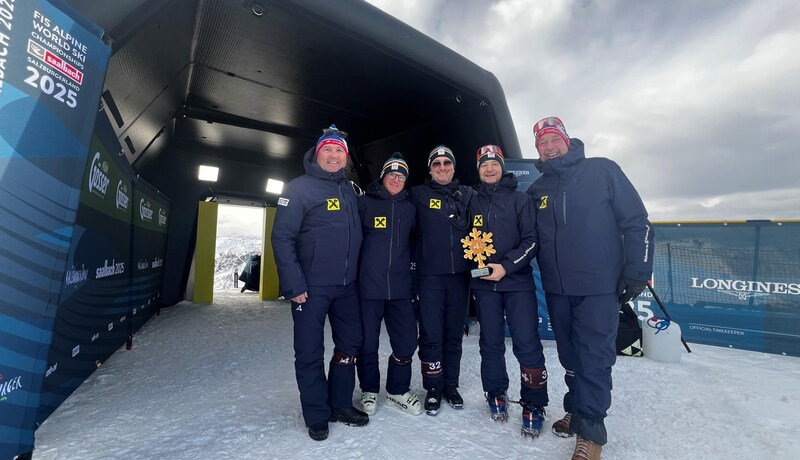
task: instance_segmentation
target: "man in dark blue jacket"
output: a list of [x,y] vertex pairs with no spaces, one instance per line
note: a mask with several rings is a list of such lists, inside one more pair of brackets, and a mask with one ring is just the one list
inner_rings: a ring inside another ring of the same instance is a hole
[[428,162],[430,177],[424,184],[413,188],[411,194],[417,213],[418,244],[417,253],[418,288],[420,297],[419,316],[420,327],[419,352],[424,387],[427,391],[425,409],[428,415],[438,415],[442,395],[452,408],[463,409],[463,400],[458,391],[463,332],[468,303],[469,263],[464,259],[460,239],[466,236],[470,226],[468,204],[473,192],[471,188],[463,186],[453,179],[455,168],[455,158],[451,150],[444,146],[438,146],[429,153]]
[[[362,234],[357,207],[357,197],[345,174],[348,152],[344,134],[332,124],[319,139],[316,145],[305,154],[303,162],[306,174],[289,182],[279,200],[272,235],[272,242],[283,297],[290,299],[294,326],[295,367],[304,419],[312,439],[323,440],[328,437],[328,421],[341,421],[350,426],[363,426],[369,422],[368,415],[352,406],[352,397],[355,384],[355,362],[362,343],[362,328],[355,280]],[[330,321],[334,343],[327,381],[324,372],[324,327],[326,315]]]
[[644,206],[636,190],[616,163],[605,158],[585,158],[583,141],[569,137],[560,118],[548,117],[537,122],[533,129],[540,158],[536,165],[543,174],[528,190],[535,202],[540,249],[537,258],[540,267],[550,320],[556,338],[559,359],[566,372],[565,380],[569,390],[564,399],[565,417],[553,424],[553,431],[560,436],[578,435],[575,452],[587,452],[586,458],[599,458],[607,437],[604,421],[611,403],[612,367],[616,359],[615,341],[620,304],[629,302],[643,291],[652,273],[653,231]]
[[505,362],[505,325],[507,321],[512,340],[514,353],[520,365],[520,403],[523,409],[522,436],[537,437],[542,429],[545,414],[544,407],[548,405],[547,378],[542,344],[538,331],[538,310],[531,262],[537,250],[536,218],[535,210],[529,196],[517,190],[517,179],[515,175],[504,171],[504,158],[500,147],[492,144],[480,148],[477,153],[477,167],[481,182],[470,204],[474,228],[484,233],[490,233],[494,252],[488,255],[487,265],[491,271],[489,275],[472,279],[470,284],[475,299],[480,327],[481,379],[492,418],[499,421],[507,421],[507,391],[510,384]]
[[412,358],[417,346],[417,321],[411,301],[410,240],[415,224],[415,209],[404,187],[409,173],[408,166],[400,153],[394,153],[383,165],[379,179],[369,185],[364,196],[360,197],[358,203],[364,237],[359,266],[359,291],[364,340],[357,367],[360,386],[362,391],[361,402],[365,412],[370,415],[375,413],[380,383],[378,354],[381,325],[384,316],[393,353],[389,357],[386,387],[388,402],[413,415],[420,415],[422,411],[419,398],[410,391]]

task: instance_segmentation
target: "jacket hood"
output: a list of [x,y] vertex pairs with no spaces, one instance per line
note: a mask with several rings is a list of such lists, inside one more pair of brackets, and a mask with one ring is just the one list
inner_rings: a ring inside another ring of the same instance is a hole
[[570,138],[570,145],[566,154],[560,157],[547,161],[537,160],[535,165],[538,170],[544,174],[550,174],[561,175],[567,170],[584,159],[585,159],[584,144],[580,139],[574,138]]
[[477,186],[478,192],[485,191],[490,192],[507,189],[516,190],[518,184],[518,180],[515,174],[510,172],[504,172],[501,177],[499,181],[495,184],[490,184],[482,183]]
[[428,177],[425,182],[425,185],[437,190],[457,190],[460,185],[458,179],[453,179],[452,181],[445,185],[440,184],[432,179],[433,178]]
[[383,185],[381,179],[377,179],[368,185],[365,194],[371,197],[378,198],[386,200],[395,199],[399,201],[405,199],[408,194],[407,189],[405,188],[399,192],[396,196],[392,197]]
[[346,171],[346,165],[336,172],[332,173],[327,172],[316,162],[315,155],[315,147],[311,147],[304,155],[303,163],[306,174],[319,178],[337,181],[346,180],[345,169]]

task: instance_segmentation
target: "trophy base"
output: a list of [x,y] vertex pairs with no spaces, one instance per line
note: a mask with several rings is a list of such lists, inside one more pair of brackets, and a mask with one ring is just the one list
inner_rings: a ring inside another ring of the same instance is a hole
[[489,276],[491,273],[491,269],[488,267],[484,267],[482,268],[472,269],[471,272],[471,277],[474,278],[478,278],[486,276]]

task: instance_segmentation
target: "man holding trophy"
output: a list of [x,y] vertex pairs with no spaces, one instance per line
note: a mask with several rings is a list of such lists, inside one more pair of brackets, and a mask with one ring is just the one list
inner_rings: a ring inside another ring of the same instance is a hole
[[497,421],[508,421],[507,411],[509,379],[505,363],[505,322],[507,321],[512,338],[514,354],[519,362],[521,379],[520,403],[522,407],[522,436],[536,437],[541,431],[548,402],[546,369],[542,346],[538,331],[538,311],[534,280],[530,263],[537,250],[536,213],[529,195],[516,190],[517,182],[516,176],[504,170],[504,158],[501,148],[495,145],[485,145],[477,151],[477,166],[481,183],[469,206],[473,221],[471,233],[461,240],[464,248],[464,258],[477,262],[479,268],[472,270],[471,288],[476,302],[480,331],[481,375],[483,387],[492,418]]

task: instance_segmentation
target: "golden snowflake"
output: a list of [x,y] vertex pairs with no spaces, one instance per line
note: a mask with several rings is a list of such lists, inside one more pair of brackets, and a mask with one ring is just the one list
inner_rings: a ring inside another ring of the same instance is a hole
[[474,227],[471,232],[466,237],[461,239],[464,250],[464,258],[472,260],[478,263],[478,268],[485,268],[485,262],[491,255],[496,253],[492,243],[492,238],[493,234],[489,232],[484,233]]

